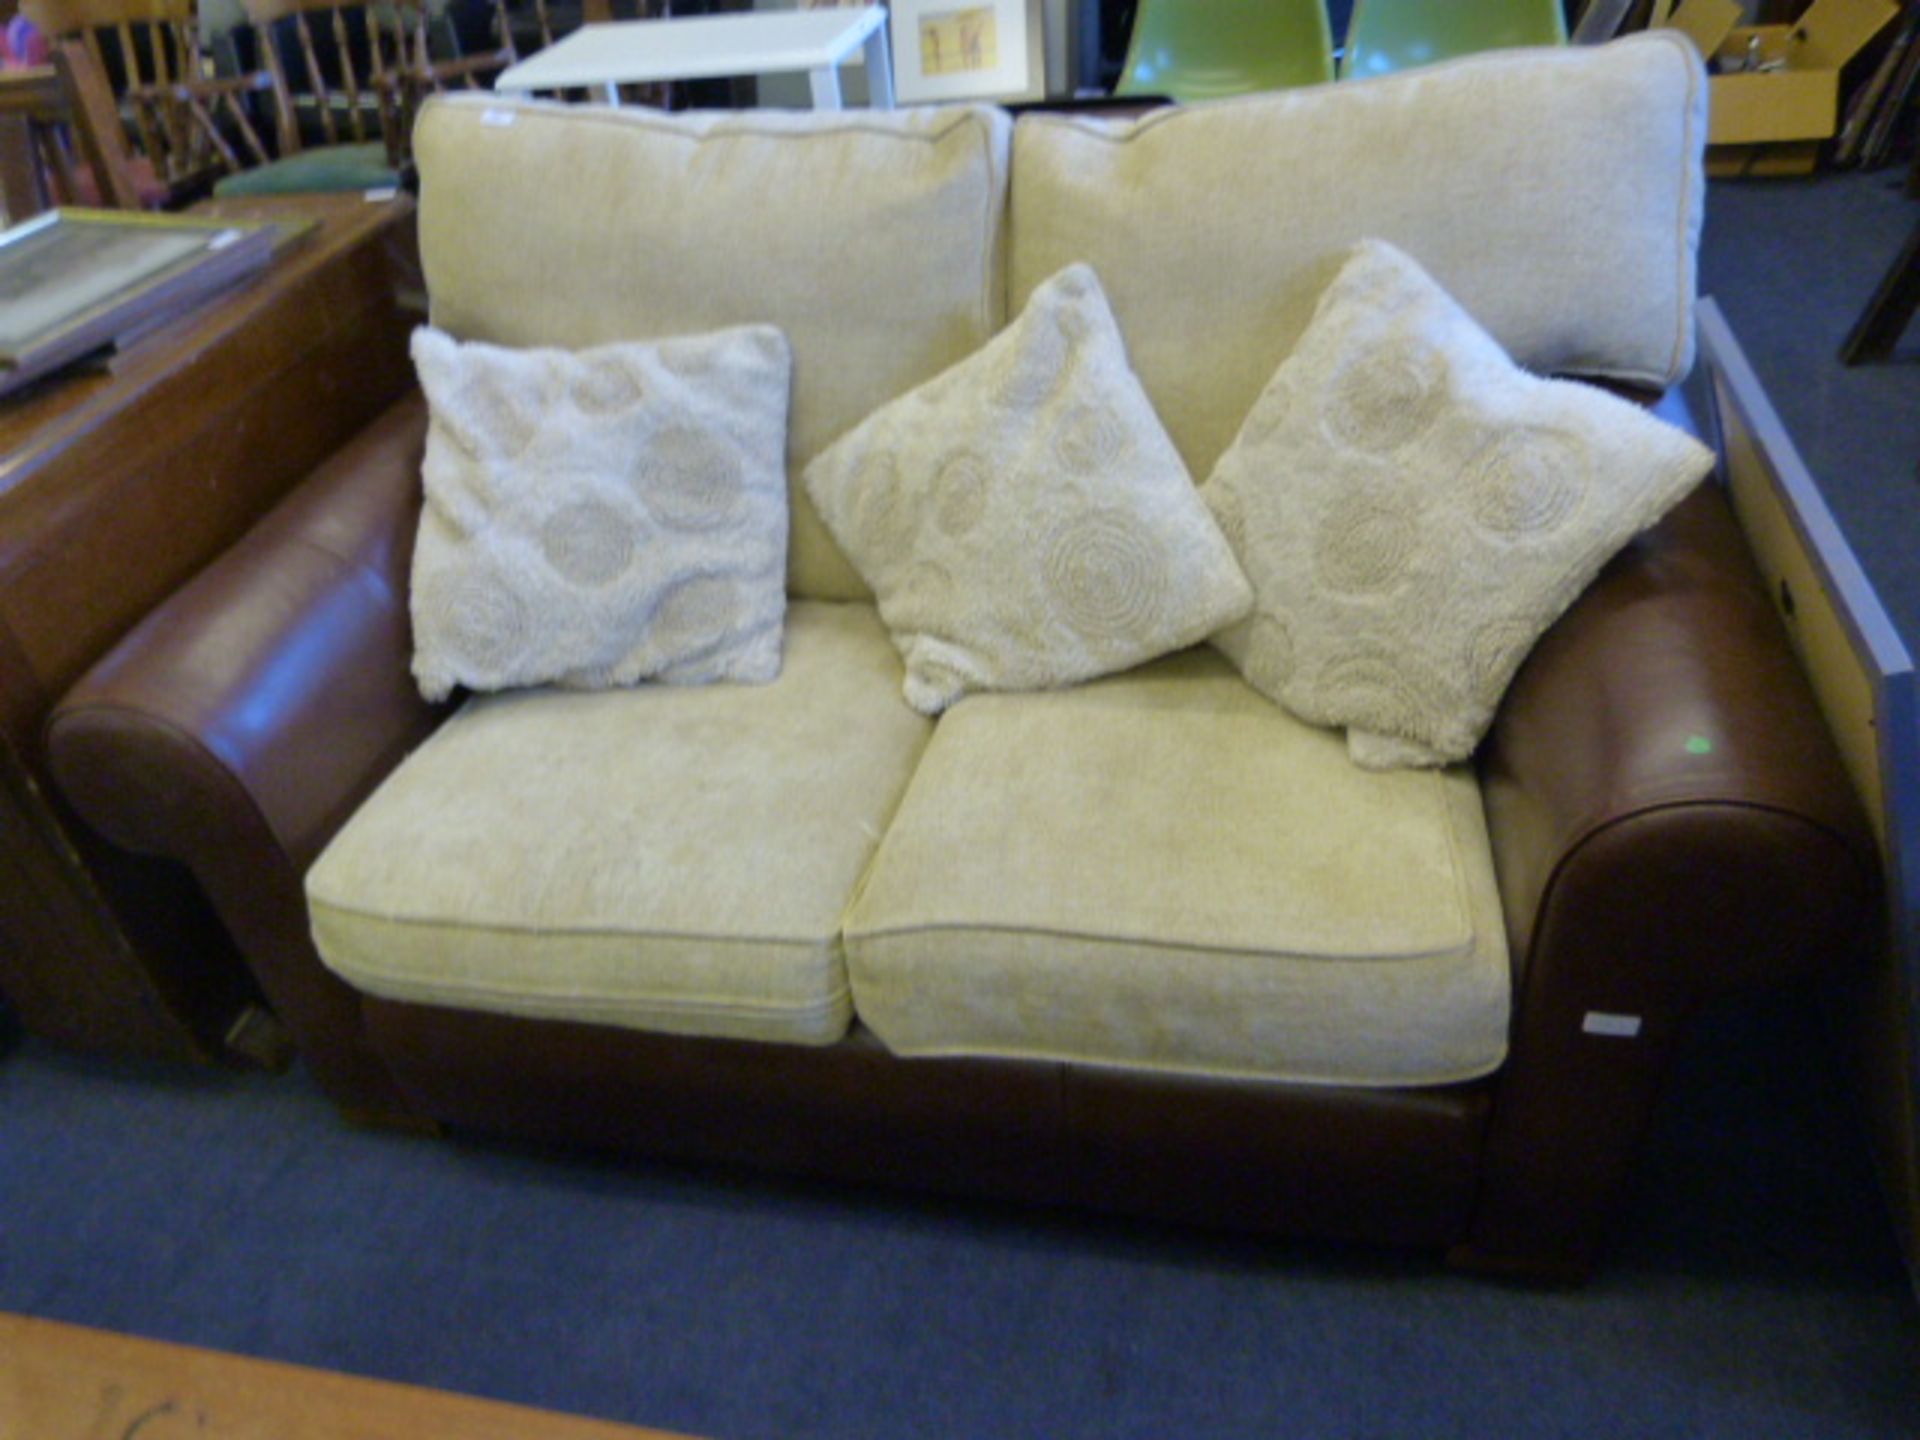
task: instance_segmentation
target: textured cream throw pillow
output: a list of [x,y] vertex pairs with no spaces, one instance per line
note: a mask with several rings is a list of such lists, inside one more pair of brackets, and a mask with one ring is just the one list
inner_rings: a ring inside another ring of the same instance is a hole
[[1706,447],[1626,400],[1580,384],[1527,375],[1411,258],[1384,242],[1368,240],[1351,251],[1294,351],[1281,363],[1202,491],[1255,586],[1255,612],[1214,639],[1253,685],[1310,723],[1347,727],[1350,756],[1366,768],[1450,763],[1470,756],[1523,657],[1615,552],[1690,491],[1712,466]]
[[648,677],[675,683],[773,680],[780,670],[788,506],[784,460],[791,361],[787,342],[773,327],[753,326],[649,343],[623,343],[575,352],[463,343],[431,327],[416,330],[411,348],[431,414],[424,466],[425,502],[412,570],[413,670],[424,696],[440,700],[456,685],[487,691],[549,682],[579,689],[623,685]]
[[1247,612],[1251,591],[1127,362],[1124,343],[1093,270],[1075,264],[1037,289],[1019,318],[971,357],[870,415],[807,466],[803,480],[831,533],[877,596],[881,616],[906,661],[905,697],[921,713],[938,714],[968,691],[1046,689],[1117,671],[1191,644]]

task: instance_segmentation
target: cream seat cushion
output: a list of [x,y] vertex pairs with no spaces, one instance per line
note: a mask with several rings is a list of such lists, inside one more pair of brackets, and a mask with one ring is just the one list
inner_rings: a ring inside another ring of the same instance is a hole
[[1008,273],[1009,313],[1065,263],[1087,261],[1099,272],[1142,384],[1194,476],[1208,475],[1277,365],[1301,334],[1342,255],[1361,238],[1382,237],[1414,256],[1523,366],[1542,372],[1602,376],[1664,388],[1691,367],[1696,253],[1702,219],[1707,87],[1699,55],[1677,31],[1652,31],[1604,46],[1503,50],[1375,79],[1276,92],[1158,112],[1133,124],[1062,115],[1024,115],[1014,132]]
[[324,961],[351,984],[376,995],[428,1004],[730,1038],[825,1045],[842,1036],[851,1016],[839,920],[923,747],[930,725],[900,700],[901,665],[871,606],[805,602],[789,609],[784,673],[770,686],[643,687],[602,692],[523,691],[474,699],[388,779],[325,850],[306,879],[316,942]]
[[756,324],[776,325],[791,342],[795,368],[787,451],[793,510],[789,541],[789,588],[797,597],[866,598],[866,589],[829,538],[797,480],[806,462],[874,409],[971,354],[1004,322],[1003,227],[1010,121],[987,106],[820,112],[659,111],[512,101],[490,95],[434,99],[424,108],[412,139],[421,177],[420,247],[436,325],[465,340],[571,349]]
[[1385,1086],[1456,1082],[1492,1071],[1505,1055],[1510,983],[1504,932],[1477,787],[1466,770],[1370,773],[1350,765],[1339,733],[1306,727],[1249,688],[1215,651],[1194,650],[1065,692],[969,696],[943,715],[846,924],[848,960],[858,1015],[896,1054],[1013,1056],[1214,1076]]

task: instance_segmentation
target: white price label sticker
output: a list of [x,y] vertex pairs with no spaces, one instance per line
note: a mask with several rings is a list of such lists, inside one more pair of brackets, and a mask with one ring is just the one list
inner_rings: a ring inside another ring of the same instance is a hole
[[1640,1032],[1642,1023],[1641,1016],[1603,1012],[1591,1011],[1584,1016],[1582,1028],[1585,1033],[1599,1036],[1615,1038],[1635,1038]]
[[489,108],[483,112],[481,119],[483,125],[494,127],[505,127],[513,125],[517,118],[516,112],[509,109],[497,108]]

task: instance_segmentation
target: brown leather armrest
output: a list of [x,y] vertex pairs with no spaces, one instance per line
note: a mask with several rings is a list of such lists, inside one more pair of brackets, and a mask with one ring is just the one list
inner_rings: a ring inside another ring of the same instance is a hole
[[407,582],[418,512],[426,407],[417,393],[378,419],[311,476],[243,539],[129,633],[56,707],[48,723],[48,756],[59,785],[85,820],[123,847],[181,860],[194,872],[319,1078],[345,1106],[377,1111],[394,1106],[391,1083],[359,1043],[358,998],[321,967],[310,940],[301,877],[322,847],[377,783],[435,726],[442,711],[423,702],[411,677]]
[[1581,1272],[1646,1122],[1671,1048],[1686,1019],[1702,1001],[1735,987],[1786,980],[1847,956],[1866,924],[1876,875],[1865,818],[1718,485],[1710,482],[1619,556],[1538,645],[1513,684],[1479,757],[1485,802],[1516,972],[1510,1055],[1498,1078],[1474,1241],[1456,1258],[1496,1268]]
[[[1585,881],[1579,869],[1667,824],[1784,825],[1830,875],[1839,899],[1859,903],[1875,869],[1865,818],[1721,491],[1709,482],[1625,550],[1539,644],[1514,681],[1481,752],[1481,772],[1502,895],[1518,963],[1535,964],[1564,889]],[[1757,935],[1753,947],[1717,954],[1697,945],[1671,958],[1690,986],[1704,991],[1781,978],[1804,959]],[[1655,870],[1641,859],[1641,880],[1652,885]]]

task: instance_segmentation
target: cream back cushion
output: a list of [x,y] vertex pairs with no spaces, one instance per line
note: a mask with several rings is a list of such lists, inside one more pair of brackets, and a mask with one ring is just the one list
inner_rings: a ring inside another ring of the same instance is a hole
[[1524,367],[1666,386],[1691,368],[1695,259],[1702,214],[1706,87],[1698,54],[1677,34],[1652,32],[1602,47],[1498,52],[1374,80],[1303,89],[1162,112],[1131,124],[1042,114],[1023,118],[1015,131],[1008,272],[1010,314],[1042,282],[1072,261],[1091,261],[1107,290],[1136,371],[1191,471],[1204,477],[1233,438],[1259,392],[1302,332],[1345,251],[1364,237],[1384,238],[1416,258]]
[[797,482],[804,463],[872,410],[964,358],[1000,328],[1005,311],[1002,260],[1009,121],[986,108],[853,112],[657,112],[508,102],[489,96],[436,100],[422,114],[414,140],[422,182],[420,241],[434,324],[464,340],[570,349],[764,323],[784,331],[795,355],[787,462],[793,486],[788,585],[800,597],[863,598],[867,590],[827,535]]

